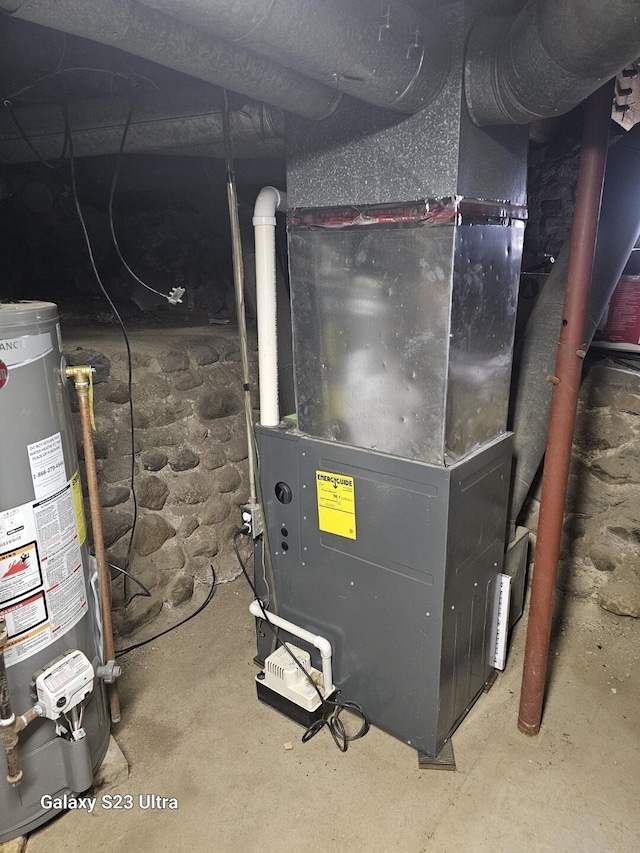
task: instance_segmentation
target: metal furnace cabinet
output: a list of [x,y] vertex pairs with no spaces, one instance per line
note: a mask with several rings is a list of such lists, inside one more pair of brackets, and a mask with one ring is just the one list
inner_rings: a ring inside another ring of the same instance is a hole
[[[511,451],[511,435],[503,435],[448,468],[302,435],[294,430],[256,428],[264,502],[280,616],[327,637],[334,647],[334,679],[344,697],[359,702],[374,724],[430,756],[437,754],[492,674],[498,573],[502,570]],[[262,570],[262,542],[257,540],[255,573],[258,592],[269,607],[272,593]],[[271,634],[258,630],[258,656],[263,659],[271,652]]]

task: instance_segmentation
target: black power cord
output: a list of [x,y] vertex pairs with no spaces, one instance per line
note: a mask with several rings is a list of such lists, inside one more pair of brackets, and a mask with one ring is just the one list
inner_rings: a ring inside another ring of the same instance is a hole
[[116,651],[115,655],[116,659],[130,652],[146,645],[175,630],[188,622],[197,616],[206,608],[213,598],[217,581],[214,566],[210,565],[212,580],[210,588],[204,601],[193,613],[186,617],[176,624],[155,635],[150,638],[132,645],[120,650]]
[[175,288],[166,295],[149,285],[136,274],[123,255],[116,234],[114,220],[114,198],[126,141],[132,118],[136,98],[132,97],[127,116],[125,122],[110,186],[108,206],[108,215],[110,231],[113,245],[120,261],[128,273],[138,285],[165,299],[171,304],[176,304],[181,301],[181,297],[184,293],[184,288]]
[[[39,152],[26,132],[16,114],[11,101],[6,97],[2,102],[2,106],[6,109],[21,137],[23,141],[35,156],[37,160],[50,170],[54,170],[60,167],[65,160],[70,141],[69,124],[65,117],[65,130],[62,149],[60,155],[55,161],[51,161],[46,158]],[[63,110],[66,114],[66,107],[63,106]]]
[[[125,561],[127,571],[129,567],[133,541],[137,522],[138,514],[137,500],[135,490],[135,436],[133,396],[132,356],[129,338],[124,322],[105,286],[98,270],[78,194],[72,133],[69,130],[68,114],[65,102],[64,111],[66,133],[68,137],[69,158],[73,200],[84,238],[92,270],[100,289],[121,329],[126,347],[128,372],[127,379],[130,425],[132,467],[130,484],[133,503],[133,521]],[[135,596],[145,593],[136,593],[127,600],[125,589],[125,607]],[[127,572],[124,575],[126,587]]]
[[142,591],[140,594],[146,597],[151,597],[152,593],[148,589],[139,579],[125,569],[115,564],[110,563],[109,566],[110,569],[118,572],[122,575],[135,582]]
[[[238,548],[238,538],[248,534],[248,529],[243,527],[236,530],[233,537],[233,547],[237,560],[253,594],[261,609],[263,618],[269,627],[279,645],[285,649],[317,694],[321,702],[322,716],[306,729],[302,736],[302,742],[306,743],[326,726],[327,726],[336,745],[342,753],[347,751],[349,743],[363,737],[369,732],[370,724],[365,712],[359,704],[353,701],[339,698],[339,691],[335,700],[326,699],[309,673],[301,662],[284,641],[280,638],[277,627],[272,624],[253,583]],[[358,730],[353,734],[348,734],[340,715],[346,710],[360,718],[361,724]]]

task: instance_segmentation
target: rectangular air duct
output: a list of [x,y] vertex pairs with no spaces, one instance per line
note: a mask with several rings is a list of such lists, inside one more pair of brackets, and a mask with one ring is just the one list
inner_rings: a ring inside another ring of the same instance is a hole
[[456,460],[505,432],[523,231],[524,209],[508,205],[445,198],[438,201],[373,207],[292,211],[289,220],[298,426],[304,434],[440,465]]

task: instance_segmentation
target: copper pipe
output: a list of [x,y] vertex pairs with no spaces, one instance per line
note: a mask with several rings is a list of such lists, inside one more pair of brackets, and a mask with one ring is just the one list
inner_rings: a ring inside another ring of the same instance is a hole
[[[104,662],[115,661],[115,652],[111,608],[111,588],[110,577],[104,542],[98,493],[98,487],[89,400],[89,367],[77,368],[68,369],[67,374],[73,378],[78,398],[81,423],[93,534],[94,545],[101,593],[101,605],[103,628]],[[111,720],[113,724],[118,723],[121,718],[119,698],[116,682],[107,683]]]
[[519,710],[518,727],[523,734],[534,735],[539,732],[542,712],[554,597],[578,395],[585,352],[585,326],[606,160],[614,84],[610,81],[589,97],[586,105],[575,209],[562,322],[554,375],[546,379],[554,384],[551,406],[544,467],[538,531]]

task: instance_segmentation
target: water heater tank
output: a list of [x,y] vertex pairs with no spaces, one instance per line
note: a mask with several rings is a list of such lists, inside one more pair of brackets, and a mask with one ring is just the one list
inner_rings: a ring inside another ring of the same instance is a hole
[[[97,668],[102,662],[102,640],[97,579],[90,561],[75,441],[73,433],[57,306],[46,302],[26,301],[0,304],[0,608],[6,620],[9,637],[4,653],[13,713],[21,715],[35,704],[34,676],[62,655],[78,649]],[[56,814],[42,806],[41,798],[87,790],[108,746],[110,727],[103,685],[98,679],[83,703],[82,726],[87,735],[76,741],[49,719],[38,719],[20,734],[18,751],[23,778],[15,788],[6,781],[4,758],[0,757],[0,843],[30,831]]]

